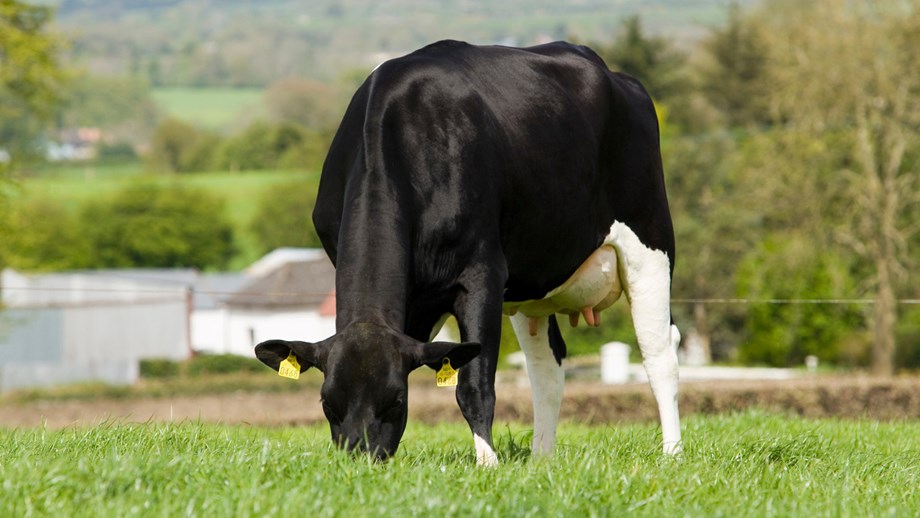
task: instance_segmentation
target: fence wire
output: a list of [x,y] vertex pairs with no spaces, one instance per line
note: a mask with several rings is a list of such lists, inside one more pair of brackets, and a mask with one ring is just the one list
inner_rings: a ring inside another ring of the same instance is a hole
[[[0,286],[0,291],[8,290],[13,291],[66,292],[125,293],[151,294],[192,295],[198,294],[216,297],[293,297],[327,297],[330,292],[290,291],[255,292],[235,291],[198,290],[191,287],[181,286],[171,289],[159,289],[149,288],[135,289],[113,288],[89,288],[18,286],[6,287]],[[771,298],[767,299],[718,297],[706,298],[688,298],[677,297],[670,299],[673,304],[694,304],[747,305],[770,304],[807,305],[874,305],[876,300],[865,298],[802,299],[794,298]],[[920,299],[907,298],[895,300],[898,305],[915,305],[920,304]]]

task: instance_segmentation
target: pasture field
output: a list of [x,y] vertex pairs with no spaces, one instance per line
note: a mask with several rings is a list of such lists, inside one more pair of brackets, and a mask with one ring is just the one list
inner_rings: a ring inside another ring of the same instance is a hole
[[110,421],[86,428],[0,430],[0,508],[12,516],[465,516],[920,516],[920,422],[882,423],[871,421],[807,420],[753,411],[739,414],[684,419],[685,452],[679,461],[660,455],[659,435],[655,425],[594,426],[563,424],[557,456],[551,460],[530,458],[528,428],[495,426],[501,465],[493,470],[475,467],[468,427],[459,423],[434,426],[410,423],[398,454],[389,463],[379,464],[333,450],[326,427],[272,428],[204,424],[200,422],[129,424]]
[[155,88],[152,93],[154,100],[168,115],[205,128],[226,133],[228,129],[248,116],[257,115],[262,109],[262,97],[264,90],[259,88],[204,87],[199,88],[187,87]]

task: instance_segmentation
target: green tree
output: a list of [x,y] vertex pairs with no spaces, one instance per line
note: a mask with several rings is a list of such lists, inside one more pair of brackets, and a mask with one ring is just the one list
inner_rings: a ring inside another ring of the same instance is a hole
[[687,91],[688,84],[684,69],[687,57],[675,48],[672,42],[666,38],[646,35],[639,16],[635,15],[626,19],[621,26],[621,31],[612,43],[607,45],[591,44],[612,69],[626,73],[638,79],[645,87],[653,98],[661,102]]
[[178,119],[171,118],[162,122],[155,130],[151,140],[150,150],[147,159],[149,166],[156,171],[173,173],[178,172],[191,172],[207,170],[213,166],[216,159],[217,150],[221,143],[218,137]]
[[37,138],[50,122],[59,99],[58,94],[66,76],[59,63],[59,54],[62,46],[61,41],[47,30],[52,18],[53,9],[43,6],[34,6],[14,0],[0,0],[0,150],[4,150],[13,161],[25,159],[38,153]]
[[6,260],[8,266],[24,271],[53,271],[83,268],[88,266],[89,251],[78,221],[67,211],[58,204],[47,201],[39,200],[14,206],[10,220],[10,231],[6,240],[7,253]]
[[89,203],[81,213],[81,222],[90,247],[90,264],[94,267],[193,267],[203,269],[225,267],[235,251],[232,227],[225,214],[223,201],[204,191],[186,188],[179,185],[136,184],[119,191],[110,199],[97,200]]
[[874,292],[872,365],[877,374],[890,374],[894,368],[898,311],[897,298],[901,286],[909,286],[909,243],[919,229],[908,215],[920,200],[920,165],[911,151],[920,146],[920,77],[916,65],[920,60],[920,9],[915,2],[885,2],[826,0],[803,3],[775,0],[764,6],[776,64],[772,103],[786,125],[814,135],[844,134],[852,142],[836,175],[835,184],[844,187],[850,210],[836,221],[826,220],[840,242],[845,243],[869,265]]
[[107,136],[112,137],[117,141],[140,145],[148,141],[160,115],[147,84],[137,79],[124,77],[96,76],[81,74],[74,77],[62,94],[63,101],[58,118],[59,124],[65,128],[88,127],[100,128]]
[[312,80],[301,78],[288,78],[274,83],[267,88],[263,96],[263,101],[267,108],[269,115],[273,121],[296,124],[309,129],[328,131],[330,127],[334,126],[344,109],[336,101],[333,89],[328,85]]
[[318,151],[313,143],[323,141],[311,131],[292,123],[284,123],[272,124],[264,122],[255,122],[240,134],[225,141],[218,153],[217,162],[220,168],[232,170],[254,170],[298,166],[301,160],[315,160]]
[[769,74],[769,49],[764,30],[755,18],[746,17],[737,3],[732,3],[729,8],[728,22],[726,26],[712,30],[702,46],[711,59],[700,70],[700,87],[709,103],[721,112],[728,125],[732,127],[764,124],[770,121],[769,104],[769,90],[772,86]]
[[755,245],[758,235],[751,230],[759,224],[760,209],[747,202],[748,191],[742,187],[738,177],[743,173],[738,164],[738,141],[727,132],[704,135],[674,135],[663,144],[662,151],[669,191],[669,203],[674,218],[677,253],[672,292],[676,298],[691,299],[690,304],[674,304],[675,317],[688,319],[692,323],[684,329],[685,345],[692,338],[699,348],[697,359],[730,359],[740,331],[733,323],[739,321],[739,307],[707,304],[704,299],[730,297],[734,292],[734,272],[742,258]]
[[10,197],[14,188],[10,175],[17,163],[22,163],[39,154],[38,139],[44,129],[50,124],[57,98],[57,90],[66,78],[58,60],[61,43],[59,39],[47,31],[52,17],[52,10],[47,7],[32,6],[15,0],[0,0],[0,267],[3,266],[13,229],[10,219]]
[[[823,362],[853,364],[863,363],[864,359],[859,347],[853,350],[846,346],[860,339],[855,330],[861,328],[863,317],[860,307],[852,304],[783,303],[777,304],[763,302],[750,305],[746,318],[746,338],[739,347],[739,359],[746,363],[763,363],[774,366],[793,366],[802,365],[806,356],[815,355]],[[756,300],[797,299],[804,301],[848,298],[855,288],[849,264],[829,249],[817,250],[807,234],[776,234],[763,242],[746,258],[739,271],[739,295]]]
[[312,222],[312,214],[316,197],[316,184],[305,180],[297,180],[276,185],[266,190],[260,199],[256,213],[248,228],[259,244],[261,253],[267,253],[279,247],[322,247]]

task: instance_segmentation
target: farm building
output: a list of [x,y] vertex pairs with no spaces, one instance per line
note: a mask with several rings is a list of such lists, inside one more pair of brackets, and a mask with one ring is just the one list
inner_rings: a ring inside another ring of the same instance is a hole
[[0,312],[0,390],[83,381],[98,380],[113,383],[131,383],[137,379],[139,360],[146,358],[185,359],[192,354],[189,338],[190,294],[185,284],[164,281],[153,278],[139,279],[98,272],[26,275],[7,269],[2,272],[2,300],[5,311]]
[[215,308],[196,310],[193,319],[193,333],[196,350],[214,353],[225,353],[252,356],[254,346],[259,342],[270,339],[293,339],[319,342],[335,333],[335,269],[322,250],[283,248],[272,252],[246,270],[247,282],[227,297],[223,297]]
[[253,346],[264,339],[279,338],[318,341],[335,333],[334,267],[321,250],[279,249],[252,265],[245,273],[202,273],[192,269],[143,270],[115,270],[29,275],[6,269],[0,279],[3,309],[0,313],[0,390],[94,380],[117,384],[133,383],[139,376],[139,360],[153,358],[183,360],[195,353],[253,355]]

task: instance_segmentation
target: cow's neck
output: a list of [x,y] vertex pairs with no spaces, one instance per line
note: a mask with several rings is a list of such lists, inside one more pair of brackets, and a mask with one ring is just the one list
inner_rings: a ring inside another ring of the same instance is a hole
[[361,185],[347,194],[340,237],[336,268],[337,329],[341,330],[355,322],[374,322],[402,331],[405,325],[406,305],[410,270],[411,231],[403,215],[406,208],[402,203],[400,192],[390,179],[378,178],[370,173],[360,180]]

